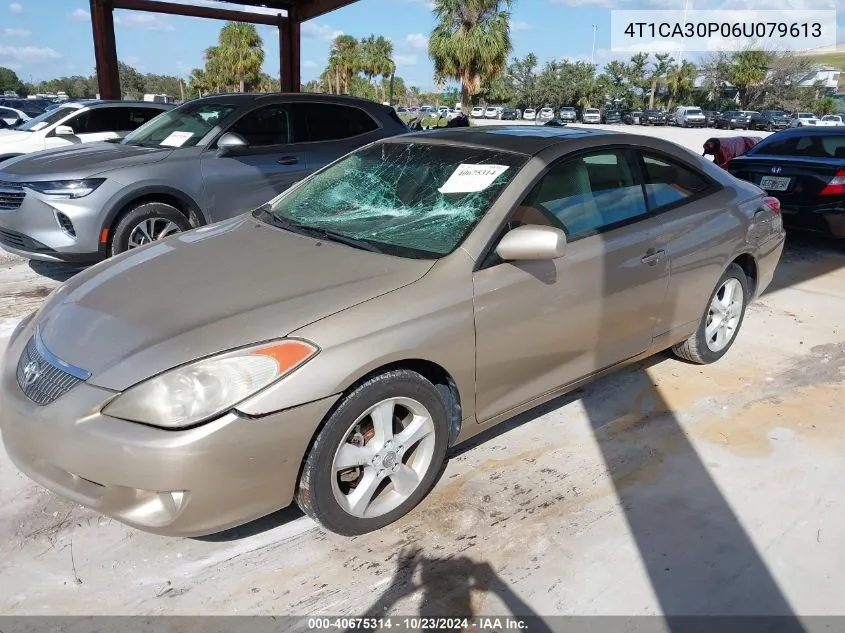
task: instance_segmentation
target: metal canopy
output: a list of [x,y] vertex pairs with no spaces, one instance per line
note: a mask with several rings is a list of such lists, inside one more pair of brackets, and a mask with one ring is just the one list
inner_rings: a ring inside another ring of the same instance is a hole
[[[114,28],[113,9],[121,9],[276,26],[279,30],[280,50],[280,83],[282,92],[298,92],[300,87],[300,23],[353,3],[358,0],[216,0],[221,7],[209,7],[207,3],[188,3],[182,4],[160,0],[89,0],[100,97],[104,99],[121,99]],[[257,7],[279,11],[275,15],[242,10],[242,7]],[[238,9],[229,9],[224,5],[238,5]]]

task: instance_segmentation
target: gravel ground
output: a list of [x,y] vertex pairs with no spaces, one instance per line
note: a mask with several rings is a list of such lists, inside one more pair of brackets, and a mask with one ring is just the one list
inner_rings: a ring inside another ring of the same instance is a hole
[[[720,364],[699,368],[663,355],[595,383],[502,426],[455,451],[434,493],[406,518],[378,533],[349,539],[326,533],[292,508],[242,528],[206,539],[172,539],[138,532],[54,496],[19,474],[0,450],[0,613],[5,614],[444,614],[651,614],[752,613],[845,614],[841,590],[845,577],[845,505],[841,491],[845,451],[843,368],[845,361],[845,250],[839,242],[794,234],[771,289],[752,306],[736,345]],[[0,255],[0,348],[17,321],[74,271]],[[665,136],[698,150],[712,130],[620,127],[626,131]]]

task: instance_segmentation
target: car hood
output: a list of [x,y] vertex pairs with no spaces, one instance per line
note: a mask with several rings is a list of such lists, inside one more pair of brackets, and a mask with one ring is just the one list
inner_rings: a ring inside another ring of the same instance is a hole
[[146,148],[116,143],[98,142],[78,144],[71,146],[41,151],[15,158],[3,163],[2,170],[5,179],[11,181],[26,181],[37,175],[40,179],[69,179],[90,177],[119,168],[145,164],[162,160],[172,153],[173,149]]
[[270,227],[247,215],[191,231],[100,263],[66,282],[38,315],[38,327],[46,347],[64,361],[91,372],[91,384],[119,391],[162,371],[217,352],[285,336],[306,325],[420,279],[431,267],[433,262],[398,258],[311,238]]

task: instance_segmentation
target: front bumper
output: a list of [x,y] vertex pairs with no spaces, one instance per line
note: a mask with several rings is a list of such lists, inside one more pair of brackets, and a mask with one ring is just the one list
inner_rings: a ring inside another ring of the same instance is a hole
[[83,382],[52,403],[42,407],[29,400],[19,388],[15,373],[17,361],[32,332],[31,323],[11,341],[4,358],[0,380],[0,429],[7,453],[18,468],[36,482],[73,501],[139,529],[168,536],[197,536],[217,532],[263,516],[291,504],[303,457],[320,422],[338,397],[334,396],[259,418],[249,418],[230,412],[205,425],[182,431],[169,431],[111,418],[100,413],[101,407],[116,394]]
[[[107,202],[122,192],[123,186],[112,179],[108,179],[89,195],[74,199],[49,196],[27,189],[19,208],[0,208],[0,248],[27,258],[45,261],[64,261],[79,262],[96,261],[103,258],[100,248],[99,240],[105,217]],[[72,223],[74,236],[61,229],[57,219],[57,213],[63,214]]]

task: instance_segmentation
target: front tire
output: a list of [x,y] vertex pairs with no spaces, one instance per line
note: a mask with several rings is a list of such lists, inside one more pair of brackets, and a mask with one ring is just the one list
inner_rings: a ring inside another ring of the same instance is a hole
[[191,228],[190,222],[186,216],[173,206],[165,203],[157,202],[149,202],[139,204],[129,209],[118,222],[114,230],[109,250],[110,257],[164,238]]
[[327,420],[306,457],[296,495],[296,502],[306,514],[330,531],[347,536],[371,532],[392,523],[413,509],[430,491],[443,464],[448,446],[449,417],[441,397],[432,383],[415,372],[399,369],[380,374],[362,383],[344,398]]
[[744,271],[737,265],[732,263],[723,274],[711,296],[696,332],[685,341],[673,347],[673,352],[681,358],[696,364],[709,364],[717,361],[725,355],[734,342],[744,319],[746,309],[750,296],[748,281]]

